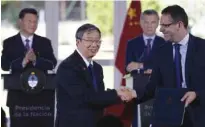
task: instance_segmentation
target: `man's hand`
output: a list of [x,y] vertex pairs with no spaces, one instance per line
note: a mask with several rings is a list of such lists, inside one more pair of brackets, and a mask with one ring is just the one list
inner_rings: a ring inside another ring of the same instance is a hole
[[151,74],[152,73],[152,69],[148,69],[144,71],[144,74]]
[[134,70],[136,70],[142,68],[143,68],[143,63],[136,62],[132,62],[130,63],[129,63],[126,69],[129,73],[130,72]]
[[36,56],[33,50],[34,49],[30,49],[27,54],[28,54],[28,57],[29,61],[35,62],[36,60]]
[[196,97],[197,97],[195,92],[193,91],[188,91],[190,92],[186,92],[186,94],[182,97],[181,101],[185,101],[185,107],[186,107],[196,99]]
[[36,60],[36,56],[33,50],[34,49],[30,49],[26,54],[24,58],[22,64],[24,68],[27,64],[28,63],[30,62],[28,61],[35,62]]
[[132,99],[137,97],[137,95],[135,91],[131,89],[124,87],[120,87],[117,91],[118,96],[120,97],[122,101],[124,101],[128,102],[132,100]]

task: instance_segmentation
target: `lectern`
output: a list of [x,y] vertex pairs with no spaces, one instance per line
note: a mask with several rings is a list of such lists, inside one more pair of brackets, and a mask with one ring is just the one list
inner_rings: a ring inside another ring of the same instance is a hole
[[[134,113],[135,118],[137,118],[138,123],[132,123],[134,124],[138,124],[138,127],[149,127],[151,123],[152,114],[153,104],[153,100],[150,100],[148,101],[135,106]],[[132,71],[129,75],[125,76],[126,80],[126,86],[132,88],[134,88],[136,91],[136,93],[141,93],[142,95],[145,90],[146,84],[148,83],[150,76],[150,74],[145,74],[141,71],[137,70],[136,71]]]
[[[43,72],[35,68],[30,68],[20,74],[19,73],[13,74],[3,74],[2,77],[4,80],[4,89],[8,89],[7,105],[10,109],[10,118],[17,121],[14,123],[18,123],[21,125],[25,125],[25,126],[29,125],[29,127],[54,127],[54,120],[55,98],[55,74],[46,74]],[[18,125],[13,125],[13,126],[18,127]],[[12,125],[12,121],[11,124]]]

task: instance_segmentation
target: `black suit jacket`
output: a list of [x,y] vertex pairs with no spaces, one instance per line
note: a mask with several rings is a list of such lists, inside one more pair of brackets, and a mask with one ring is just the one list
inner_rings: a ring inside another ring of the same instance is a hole
[[109,105],[119,102],[119,98],[115,90],[106,91],[104,90],[103,75],[103,71],[101,65],[95,62],[93,65],[96,78],[97,86],[98,90],[97,93],[94,89],[90,74],[86,65],[81,56],[76,51],[63,61],[59,66],[56,77],[57,79],[57,112],[56,127],[94,127],[96,123],[102,115],[103,111],[103,108]]
[[128,41],[126,53],[126,68],[127,66],[130,62],[143,62],[144,64],[144,68],[147,69],[152,69],[152,56],[160,45],[164,44],[165,43],[164,39],[158,36],[156,36],[153,42],[152,49],[150,54],[146,59],[144,55],[145,55],[145,50],[146,46],[143,38],[143,35],[141,35],[133,39]]
[[1,59],[1,66],[3,70],[8,71],[9,71],[10,68],[12,71],[12,73],[17,73],[21,72],[26,68],[34,67],[39,69],[43,71],[51,70],[55,67],[57,62],[55,57],[53,53],[53,51],[50,40],[44,37],[39,36],[35,34],[34,35],[33,40],[32,47],[37,57],[35,66],[32,65],[34,64],[26,64],[28,65],[24,68],[22,67],[22,63],[24,56],[25,58],[26,49],[21,38],[20,33],[18,33],[18,34],[7,39],[3,41],[3,47]]
[[[24,69],[30,68],[33,67],[37,68],[45,72],[48,70],[52,70],[56,65],[57,62],[55,57],[53,53],[53,51],[50,40],[44,37],[39,36],[35,34],[34,35],[33,40],[32,47],[37,57],[35,66],[34,67],[32,63],[26,64],[28,65],[24,68],[22,67],[22,63],[24,56],[25,58],[26,49],[21,38],[20,33],[18,33],[18,34],[7,39],[3,41],[3,47],[1,59],[1,68],[6,71],[9,71],[11,68],[12,74],[19,74],[24,71]],[[33,100],[39,100],[39,97],[32,94],[26,94],[21,91],[15,90],[9,90],[7,100],[7,105],[9,106],[13,106],[16,104],[22,104],[29,103],[31,104],[36,101]],[[52,96],[53,96],[53,92],[49,92],[47,93],[42,93],[38,95],[40,96],[44,96],[44,94],[48,94],[48,93]],[[27,102],[23,101],[27,100]]]
[[[186,84],[189,90],[191,91],[195,91],[197,94],[197,99],[192,103],[190,105],[187,109],[192,120],[194,124],[194,127],[205,127],[205,73],[205,40],[201,39],[202,38],[195,37],[190,34],[190,37],[188,42],[188,46],[185,65],[185,76]],[[168,42],[158,49],[157,53],[154,60],[154,67],[149,83],[147,84],[145,93],[138,93],[138,99],[139,97],[138,103],[145,101],[154,97],[155,91],[156,89],[161,87],[166,88],[175,88],[176,86],[175,71],[175,66],[173,60],[173,47],[171,42]]]

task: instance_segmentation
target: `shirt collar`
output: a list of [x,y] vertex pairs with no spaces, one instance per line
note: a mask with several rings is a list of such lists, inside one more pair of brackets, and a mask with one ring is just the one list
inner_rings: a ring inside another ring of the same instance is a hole
[[76,49],[79,54],[83,59],[83,60],[88,68],[89,64],[93,65],[93,61],[91,59],[90,63],[82,54],[78,49]]
[[155,39],[156,35],[150,36],[146,36],[148,35],[143,34],[143,37],[145,41],[148,39],[152,39],[152,41]]
[[26,39],[27,39],[31,42],[33,39],[33,35],[32,35],[27,38],[26,37],[22,34],[20,33],[21,38],[23,41],[24,43]]
[[[189,36],[190,36],[188,32],[187,34],[182,40],[177,43],[180,44],[183,46],[187,45],[189,40]],[[174,42],[173,44],[175,44]]]

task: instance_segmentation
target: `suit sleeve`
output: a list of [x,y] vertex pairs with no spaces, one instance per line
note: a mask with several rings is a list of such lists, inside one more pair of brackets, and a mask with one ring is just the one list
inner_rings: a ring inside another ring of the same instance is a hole
[[2,70],[7,71],[9,71],[9,69],[20,71],[24,70],[23,69],[22,65],[23,57],[25,56],[18,57],[14,59],[12,57],[12,47],[13,49],[12,45],[9,45],[9,41],[8,40],[3,42],[3,47],[1,59],[1,66]]
[[153,98],[155,96],[155,92],[157,88],[158,85],[162,84],[162,77],[159,66],[159,60],[157,55],[153,56],[155,57],[154,62],[153,60],[154,64],[153,63],[154,67],[149,81],[148,84],[147,83],[144,93],[143,91],[139,91],[136,88],[133,88],[137,91],[139,92],[137,93],[137,97],[136,102],[138,104],[149,100]]
[[[105,91],[96,92],[87,86],[87,85],[84,78],[81,73],[84,73],[77,70],[74,66],[70,66],[65,64],[61,64],[58,69],[56,77],[57,79],[57,85],[59,85],[64,88],[67,92],[67,93],[72,100],[77,100],[75,99],[81,100],[81,102],[85,103],[91,106],[104,106],[114,104],[118,102],[119,100],[119,98],[115,90]],[[103,83],[103,82],[104,81],[100,82]]]
[[[205,45],[201,45],[200,48],[201,48],[201,52],[199,52],[199,53],[196,57],[198,56],[198,62],[195,63],[198,65],[195,65],[195,69],[193,69],[194,73],[193,71],[193,75],[192,82],[194,87],[195,87],[194,91],[196,92],[197,96],[197,101],[201,102],[199,103],[202,104],[204,107],[205,105],[205,60],[201,58],[205,58]],[[204,44],[205,44],[205,41],[201,42]]]
[[132,53],[134,52],[133,49],[133,41],[131,40],[127,42],[126,55],[125,68],[126,73],[127,72],[126,67],[127,69],[128,64],[132,62],[132,61],[136,61],[134,57],[136,56]]
[[44,51],[40,52],[41,53],[37,52],[36,66],[35,64],[35,68],[36,67],[43,70],[52,70],[54,67],[55,69],[55,67],[57,63],[57,61],[54,55],[52,46],[50,40],[46,40],[45,43],[44,47]]

